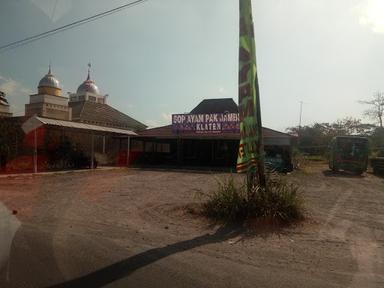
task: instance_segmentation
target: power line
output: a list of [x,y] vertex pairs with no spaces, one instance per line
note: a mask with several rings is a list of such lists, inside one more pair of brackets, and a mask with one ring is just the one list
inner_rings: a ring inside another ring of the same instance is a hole
[[0,53],[25,45],[56,34],[85,24],[113,14],[125,9],[141,4],[149,0],[137,0],[126,4],[104,12],[95,15],[79,20],[73,22],[57,28],[41,33],[31,36],[25,38],[5,45],[0,46]]

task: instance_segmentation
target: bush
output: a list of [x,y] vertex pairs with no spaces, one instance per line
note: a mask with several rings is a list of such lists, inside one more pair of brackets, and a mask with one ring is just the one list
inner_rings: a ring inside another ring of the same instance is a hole
[[207,216],[218,219],[234,221],[244,219],[247,215],[247,209],[248,203],[244,187],[238,188],[236,186],[233,177],[231,177],[223,181],[217,180],[218,188],[212,195],[208,196],[209,198],[207,202],[203,205],[203,209]]
[[218,181],[218,190],[208,196],[208,200],[203,205],[203,210],[206,215],[217,220],[230,221],[243,221],[247,219],[266,219],[281,223],[289,223],[304,218],[304,213],[303,200],[298,194],[299,187],[293,184],[289,184],[277,175],[268,175],[267,180],[267,189],[257,186],[248,193],[246,185],[236,186],[232,176],[223,181]]
[[299,187],[293,184],[289,184],[280,177],[276,175],[274,178],[268,177],[267,184],[267,189],[257,186],[252,198],[249,202],[249,217],[266,218],[276,220],[279,222],[289,222],[303,218],[303,200],[298,194]]

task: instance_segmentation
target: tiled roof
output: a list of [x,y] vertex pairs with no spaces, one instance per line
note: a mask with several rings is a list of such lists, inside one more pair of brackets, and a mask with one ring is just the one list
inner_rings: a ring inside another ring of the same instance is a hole
[[206,99],[199,103],[190,113],[193,114],[201,114],[218,113],[222,113],[226,112],[233,113],[238,113],[238,107],[237,105],[232,98],[223,98],[219,99]]
[[72,109],[72,121],[103,126],[107,127],[111,127],[123,129],[127,129],[135,131],[144,130],[147,126],[112,107],[106,104],[97,103],[88,101],[83,101],[79,102],[72,102],[68,104]]
[[22,124],[22,128],[26,134],[30,132],[43,125],[57,126],[62,127],[76,129],[92,131],[114,133],[124,135],[131,135],[129,136],[137,135],[136,133],[125,129],[120,129],[108,127],[104,127],[100,126],[81,123],[70,121],[59,120],[34,116]]

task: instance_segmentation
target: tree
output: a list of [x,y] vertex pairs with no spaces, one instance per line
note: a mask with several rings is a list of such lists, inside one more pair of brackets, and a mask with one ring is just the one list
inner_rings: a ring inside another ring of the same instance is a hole
[[347,117],[330,124],[329,130],[326,133],[333,137],[336,136],[351,135],[366,136],[371,135],[376,127],[374,126],[376,125],[362,123],[360,119],[356,119],[351,117]]
[[383,128],[384,105],[384,93],[379,91],[374,94],[372,99],[370,100],[363,100],[359,101],[359,103],[369,105],[370,107],[366,110],[364,112],[365,115],[374,120],[377,120],[379,124],[380,128]]
[[298,146],[301,151],[312,154],[321,154],[325,152],[331,139],[336,136],[356,135],[361,136],[370,136],[377,130],[375,125],[362,123],[360,119],[356,119],[348,117],[332,123],[314,123],[313,125],[301,127],[290,127],[286,129],[289,134],[299,137],[298,142]]

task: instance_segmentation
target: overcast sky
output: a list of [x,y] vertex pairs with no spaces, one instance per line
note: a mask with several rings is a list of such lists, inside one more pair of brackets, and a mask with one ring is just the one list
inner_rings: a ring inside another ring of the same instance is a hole
[[[230,97],[237,101],[238,33],[238,0],[149,0],[143,4],[102,19],[10,51],[0,54],[0,90],[6,90],[15,115],[23,115],[29,93],[36,93],[38,81],[46,74],[49,61],[53,62],[53,72],[60,81],[64,92],[74,92],[86,77],[87,63],[92,62],[92,77],[103,93],[110,95],[108,99],[110,105],[153,127],[170,123],[170,114],[187,112],[193,109],[202,99]],[[263,124],[267,127],[282,130],[289,126],[298,125],[300,101],[304,101],[303,124],[310,124],[314,122],[330,122],[348,116],[361,118],[364,107],[356,102],[360,99],[368,99],[376,90],[384,90],[384,0],[253,0],[257,55],[261,94]],[[55,0],[0,0],[0,46],[124,4],[130,0],[58,0],[55,9]]]

